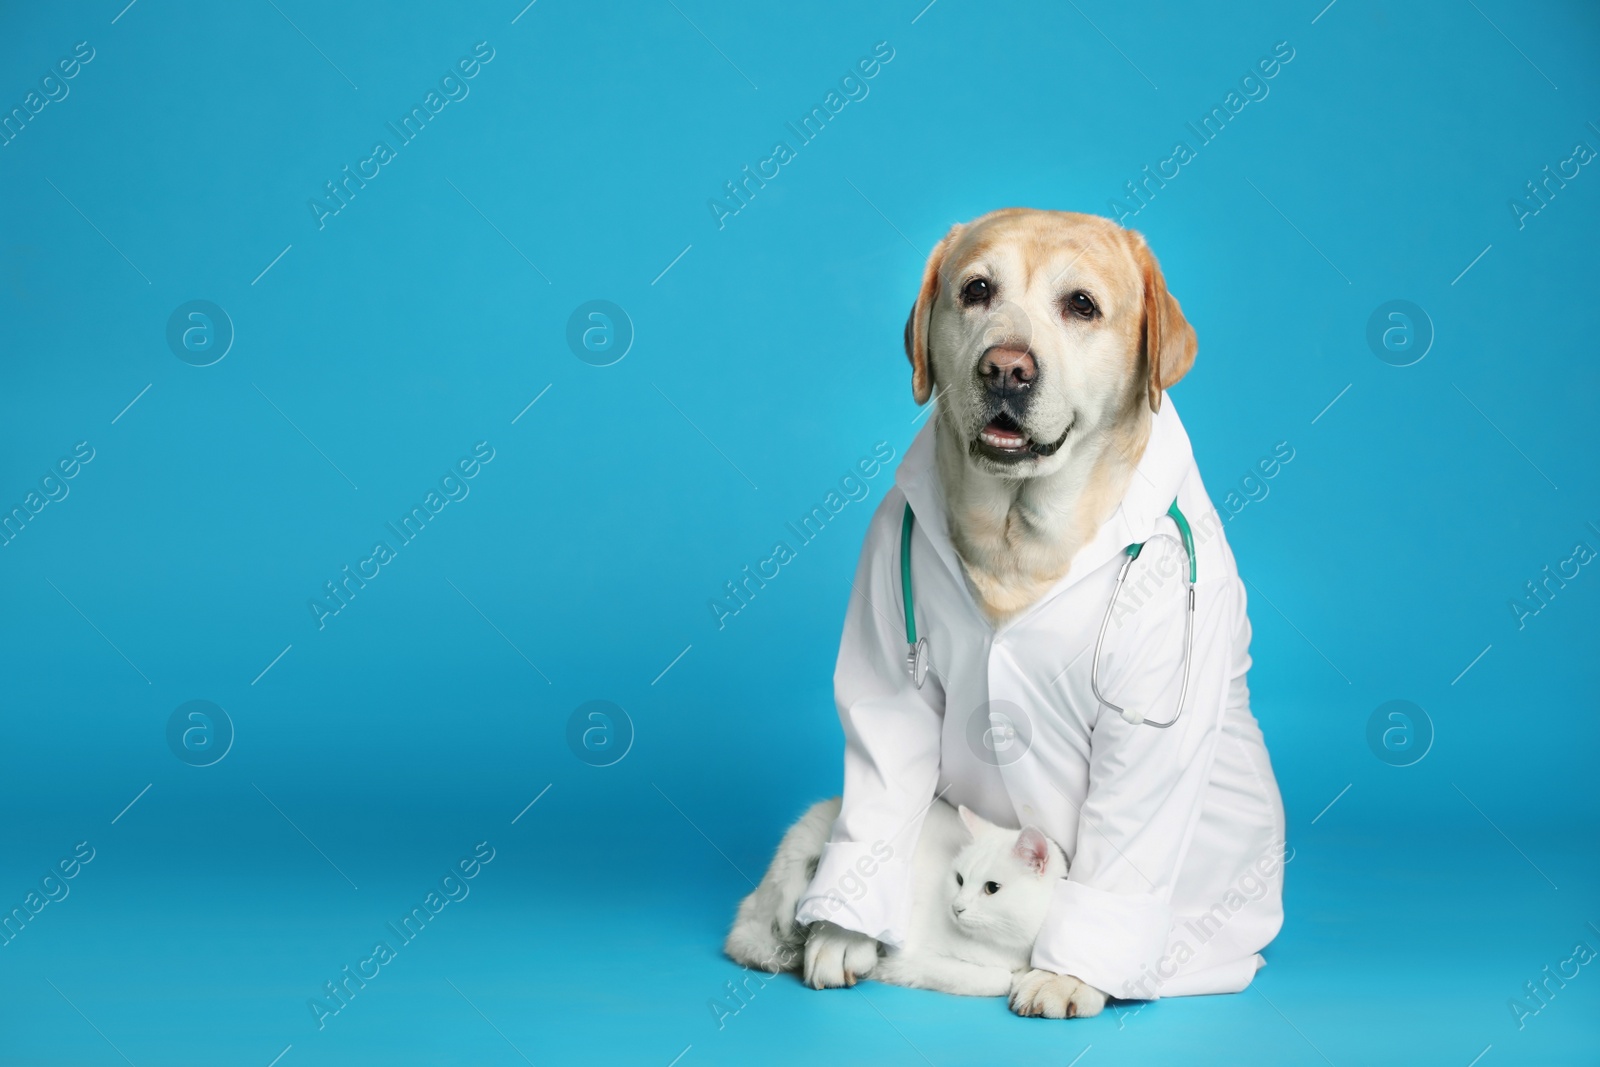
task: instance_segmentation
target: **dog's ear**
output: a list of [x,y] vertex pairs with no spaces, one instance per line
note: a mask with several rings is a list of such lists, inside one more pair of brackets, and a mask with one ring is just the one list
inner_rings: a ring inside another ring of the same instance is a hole
[[928,347],[928,337],[933,303],[937,297],[946,256],[962,228],[957,224],[934,247],[925,265],[919,293],[906,323],[904,339],[907,356],[912,365],[914,401],[920,405],[928,402],[933,390],[933,372]]
[[1192,367],[1197,351],[1197,336],[1183,315],[1178,302],[1168,291],[1160,268],[1143,235],[1129,230],[1134,255],[1142,273],[1144,312],[1142,337],[1145,360],[1148,370],[1148,396],[1151,412],[1159,411],[1162,393],[1180,380]]

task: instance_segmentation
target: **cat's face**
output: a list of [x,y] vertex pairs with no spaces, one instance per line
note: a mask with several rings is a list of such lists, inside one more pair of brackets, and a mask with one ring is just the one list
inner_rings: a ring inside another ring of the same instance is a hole
[[950,906],[953,920],[961,930],[991,942],[1030,946],[1044,922],[1056,882],[1067,874],[1067,866],[1060,849],[1033,826],[1019,831],[998,827],[962,806],[959,813],[973,839],[956,857],[953,874],[954,896]]

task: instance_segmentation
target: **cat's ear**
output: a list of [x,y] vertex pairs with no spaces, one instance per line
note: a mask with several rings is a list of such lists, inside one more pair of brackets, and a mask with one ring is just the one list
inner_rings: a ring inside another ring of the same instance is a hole
[[1050,843],[1042,832],[1035,827],[1029,826],[1021,831],[1013,849],[1013,854],[1037,874],[1044,874],[1049,863],[1050,853]]
[[962,821],[969,833],[975,839],[983,830],[993,827],[987,821],[963,805],[958,807],[958,810]]

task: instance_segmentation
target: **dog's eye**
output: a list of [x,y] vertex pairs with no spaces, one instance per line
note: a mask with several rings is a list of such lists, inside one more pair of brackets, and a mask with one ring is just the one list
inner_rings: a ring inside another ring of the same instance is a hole
[[1085,319],[1093,318],[1098,309],[1092,298],[1085,292],[1080,290],[1072,293],[1066,298],[1065,307],[1068,313],[1078,318]]
[[957,886],[960,887],[965,883],[962,876],[959,872],[955,874],[955,878]]
[[962,290],[962,299],[964,304],[968,306],[985,303],[990,300],[992,293],[992,288],[988,280],[980,277],[969,280]]
[[989,881],[984,883],[983,889],[986,894],[993,895],[997,893],[1000,889],[1000,885],[993,881]]

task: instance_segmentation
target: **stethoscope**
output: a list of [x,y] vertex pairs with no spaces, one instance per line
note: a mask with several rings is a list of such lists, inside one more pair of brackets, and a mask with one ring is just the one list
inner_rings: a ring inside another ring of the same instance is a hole
[[[1190,674],[1195,608],[1196,556],[1190,526],[1175,500],[1166,513],[1177,525],[1188,562],[1183,674],[1177,708],[1170,720],[1159,722],[1146,718],[1142,712],[1131,711],[1107,699],[1100,689],[1098,673],[1103,642],[1127,575],[1147,542],[1132,543],[1124,549],[1125,558],[1116,576],[1114,590],[1097,636],[1091,670],[1091,687],[1097,701],[1115,711],[1132,724],[1142,723],[1159,729],[1169,728],[1179,720],[1185,703]],[[911,680],[918,689],[922,688],[929,668],[928,639],[918,637],[916,629],[912,579],[911,550],[914,516],[909,502],[903,516],[900,560],[907,648],[906,667]]]

